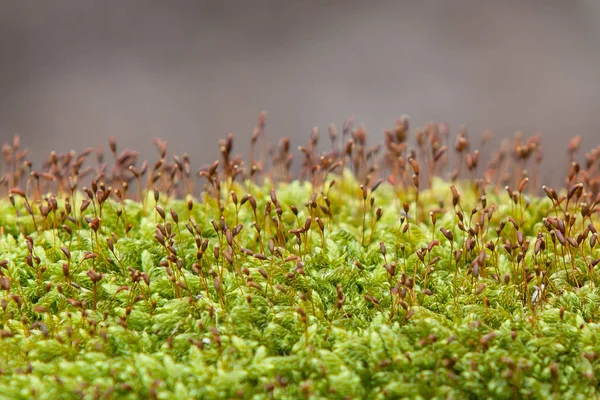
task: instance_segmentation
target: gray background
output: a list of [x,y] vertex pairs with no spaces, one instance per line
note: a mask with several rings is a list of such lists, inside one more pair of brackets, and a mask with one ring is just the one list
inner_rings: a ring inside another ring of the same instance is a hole
[[416,126],[431,120],[448,121],[454,133],[459,124],[466,124],[473,138],[489,127],[499,137],[511,136],[518,129],[527,134],[544,133],[545,152],[550,160],[562,155],[569,137],[578,134],[584,137],[583,147],[600,145],[600,0],[531,1],[374,1],[334,0],[184,1],[0,0],[0,138],[3,143],[17,132],[35,155],[107,144],[108,135],[118,136],[121,149],[132,148],[154,158],[151,137],[167,139],[173,152],[189,152],[196,166],[214,160],[217,153],[216,139],[232,131],[237,139],[237,150],[243,151],[260,110],[268,111],[268,138],[292,135],[294,146],[303,143],[313,125],[325,129],[330,122],[341,123],[350,115],[379,138],[382,128],[392,126],[396,118],[407,112]]

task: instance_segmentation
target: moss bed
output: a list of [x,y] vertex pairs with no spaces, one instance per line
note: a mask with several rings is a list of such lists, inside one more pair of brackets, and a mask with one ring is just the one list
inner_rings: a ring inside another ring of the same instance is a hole
[[[358,399],[411,398],[597,398],[600,373],[600,312],[598,224],[600,150],[592,148],[578,164],[579,139],[569,141],[569,165],[564,185],[552,189],[541,182],[541,137],[520,137],[498,150],[473,150],[463,129],[451,140],[445,125],[430,124],[410,135],[406,118],[385,132],[383,145],[368,147],[366,132],[346,122],[339,134],[330,127],[329,142],[320,144],[317,130],[298,153],[291,153],[288,139],[269,149],[262,145],[265,120],[262,114],[252,137],[248,160],[234,155],[232,136],[220,141],[221,160],[194,172],[187,156],[168,155],[166,142],[155,140],[159,156],[155,164],[139,163],[137,152],[119,151],[113,138],[108,152],[52,153],[36,170],[17,140],[5,145],[0,205],[0,399],[124,398],[274,399],[321,398]],[[293,154],[301,157],[299,172],[292,169]]]

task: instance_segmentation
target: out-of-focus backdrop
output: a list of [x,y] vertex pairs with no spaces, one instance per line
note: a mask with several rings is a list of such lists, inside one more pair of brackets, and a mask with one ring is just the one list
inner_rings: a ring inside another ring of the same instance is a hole
[[447,121],[453,130],[465,123],[473,139],[488,127],[499,137],[509,137],[518,129],[529,135],[542,131],[545,154],[552,160],[562,155],[570,135],[581,134],[584,147],[600,144],[600,0],[518,0],[396,1],[324,0],[283,1],[279,0],[160,1],[140,0],[114,1],[84,0],[29,1],[3,0],[0,6],[0,140],[6,142],[17,132],[34,155],[45,155],[50,150],[64,151],[106,144],[110,134],[119,137],[120,149],[132,148],[154,158],[152,136],[167,139],[173,152],[188,152],[196,165],[214,160],[218,151],[216,140],[231,131],[235,134],[237,150],[246,144],[260,110],[268,111],[267,138],[291,135],[295,146],[304,142],[313,125],[325,129],[330,122],[340,124],[351,115],[377,135],[403,113],[410,115],[414,127],[432,120]]

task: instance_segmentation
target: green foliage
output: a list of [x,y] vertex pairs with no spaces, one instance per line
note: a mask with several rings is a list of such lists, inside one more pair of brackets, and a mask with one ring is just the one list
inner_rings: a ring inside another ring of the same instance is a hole
[[[203,203],[169,199],[157,202],[167,217],[161,218],[150,193],[144,202],[105,202],[100,227],[96,231],[83,217],[95,218],[100,207],[96,199],[81,216],[55,224],[41,215],[28,216],[19,197],[15,208],[5,199],[0,201],[3,234],[0,238],[1,277],[10,285],[0,292],[0,399],[136,398],[182,399],[187,398],[370,398],[596,398],[600,364],[600,295],[597,265],[591,264],[600,254],[583,240],[576,248],[553,243],[544,219],[559,212],[549,200],[531,196],[528,207],[517,205],[501,193],[487,192],[487,205],[469,214],[482,201],[469,184],[464,186],[459,208],[453,208],[448,183],[435,179],[430,190],[421,191],[418,203],[413,192],[401,192],[386,182],[377,189],[375,206],[364,209],[359,185],[350,173],[327,192],[331,216],[318,207],[304,206],[313,197],[318,206],[326,204],[322,188],[298,181],[273,185],[233,184],[216,198],[207,195]],[[256,201],[256,216],[249,202],[234,206],[228,190],[235,190],[239,199],[250,189]],[[263,212],[275,187],[281,214]],[[594,216],[570,226],[572,237],[597,220]],[[443,201],[447,206],[434,223],[427,215]],[[534,253],[534,243],[544,237],[545,251]],[[469,233],[483,214],[484,224],[475,235]],[[521,233],[526,242],[509,251],[502,245],[518,243]],[[305,226],[308,217],[313,223],[297,235],[289,231]],[[439,230],[442,226],[453,234],[453,243]],[[464,227],[459,226],[458,209],[464,210]],[[381,205],[384,215],[377,220],[375,209]],[[494,205],[493,217],[487,219],[490,205]],[[410,209],[407,217],[402,208],[404,201]],[[502,221],[506,225],[499,235],[496,230]],[[472,249],[467,249],[468,240],[476,240]],[[232,235],[238,222],[244,228]],[[154,237],[162,231],[163,243]],[[316,218],[325,224],[322,232]],[[222,215],[217,200],[224,204]],[[580,209],[572,204],[572,214]]]

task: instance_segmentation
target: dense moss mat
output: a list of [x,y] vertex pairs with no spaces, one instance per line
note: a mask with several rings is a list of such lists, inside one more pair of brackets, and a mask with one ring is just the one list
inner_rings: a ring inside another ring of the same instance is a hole
[[418,202],[412,191],[396,190],[388,181],[363,191],[350,173],[317,187],[295,181],[273,185],[222,184],[220,198],[207,194],[201,201],[169,199],[149,193],[144,203],[127,200],[122,204],[112,198],[101,203],[101,191],[81,214],[82,193],[68,207],[59,195],[55,209],[29,216],[23,197],[14,195],[15,207],[6,198],[0,201],[1,238],[0,381],[0,399],[135,398],[187,399],[200,398],[294,399],[299,398],[596,398],[600,365],[600,292],[598,288],[596,214],[581,216],[581,202],[553,202],[549,198],[492,190],[483,198],[468,182],[459,188],[460,200],[450,189],[450,183],[436,179],[431,189],[420,191]]

